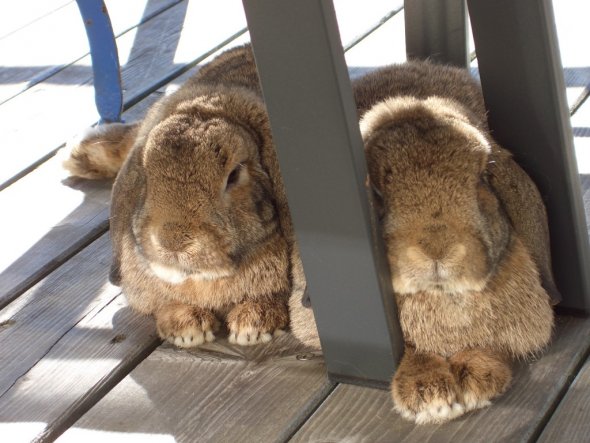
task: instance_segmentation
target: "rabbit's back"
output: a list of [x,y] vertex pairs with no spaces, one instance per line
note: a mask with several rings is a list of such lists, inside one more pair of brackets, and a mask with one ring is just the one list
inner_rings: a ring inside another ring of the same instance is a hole
[[472,78],[468,71],[442,65],[419,61],[414,61],[403,64],[388,66],[374,71],[353,82],[354,96],[360,118],[375,104],[387,98],[403,96],[410,96],[420,99],[436,96],[454,100],[461,104],[477,116],[479,123],[485,125],[486,113],[482,93],[476,80]]

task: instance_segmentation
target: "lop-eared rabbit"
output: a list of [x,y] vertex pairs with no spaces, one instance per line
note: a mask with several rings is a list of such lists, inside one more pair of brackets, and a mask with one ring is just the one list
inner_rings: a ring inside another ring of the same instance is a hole
[[509,152],[495,143],[487,126],[486,114],[480,87],[466,70],[416,61],[377,70],[357,80],[354,85],[371,186],[381,222],[405,346],[404,354],[393,379],[392,392],[395,409],[403,416],[418,423],[438,423],[489,404],[490,400],[506,390],[511,380],[510,361],[540,352],[550,341],[553,325],[552,303],[560,300],[551,271],[547,218],[541,196],[531,180],[512,158]]
[[141,313],[154,315],[159,336],[181,347],[190,347],[214,340],[221,321],[226,322],[230,342],[246,346],[269,341],[288,326],[288,299],[293,287],[293,244],[289,214],[266,112],[261,96],[255,64],[249,45],[225,52],[203,67],[178,90],[155,104],[141,122],[134,124],[110,124],[91,129],[69,145],[69,156],[63,164],[72,175],[88,178],[116,177],[112,193],[110,226],[113,250],[111,281],[122,286],[131,307]]
[[[353,82],[365,147],[371,186],[381,220],[406,349],[391,386],[396,411],[418,423],[439,423],[485,405],[508,388],[511,377],[510,361],[542,350],[550,340],[553,323],[551,303],[559,298],[551,272],[546,212],[536,186],[506,151],[490,137],[480,88],[467,71],[423,62],[413,62],[378,70]],[[117,177],[113,191],[111,224],[114,253],[112,280],[121,283],[132,307],[155,316],[160,336],[180,346],[194,346],[213,339],[219,319],[226,319],[232,341],[246,345],[269,340],[272,333],[287,326],[287,298],[292,333],[310,347],[320,347],[312,311],[301,304],[304,279],[296,248],[286,200],[250,48],[246,46],[228,52],[215,59],[173,95],[155,104],[141,124],[114,124],[96,128],[72,145],[66,165],[73,175],[90,178]]]

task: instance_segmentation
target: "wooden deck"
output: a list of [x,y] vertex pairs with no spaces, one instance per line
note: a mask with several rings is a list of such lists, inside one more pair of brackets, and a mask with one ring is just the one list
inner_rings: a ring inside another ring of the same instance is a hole
[[[394,414],[388,392],[329,382],[321,356],[301,348],[286,334],[267,346],[240,348],[222,340],[190,352],[159,344],[152,320],[132,313],[119,290],[107,282],[110,254],[108,223],[110,183],[67,179],[54,154],[77,132],[96,122],[91,69],[84,30],[74,1],[67,0],[34,0],[13,3],[0,14],[0,282],[0,441],[9,443],[34,441],[99,442],[201,442],[390,442],[503,441],[590,442],[590,319],[559,316],[553,344],[540,359],[517,364],[512,389],[487,409],[469,414],[447,425],[418,427]],[[154,100],[176,86],[215,53],[249,40],[240,1],[112,0],[107,2],[117,36],[125,91],[126,121],[139,119]],[[590,67],[588,11],[580,11],[580,0],[555,0],[557,22],[586,209],[590,211]],[[380,65],[404,60],[403,14],[396,14],[402,0],[374,0],[367,2],[334,1],[352,77]]]

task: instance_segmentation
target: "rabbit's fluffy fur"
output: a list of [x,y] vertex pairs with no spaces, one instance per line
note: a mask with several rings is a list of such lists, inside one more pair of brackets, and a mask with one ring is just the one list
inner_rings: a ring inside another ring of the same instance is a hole
[[256,68],[249,47],[240,47],[223,54],[204,67],[177,91],[152,107],[143,121],[138,124],[115,124],[97,128],[73,143],[65,166],[75,175],[90,178],[116,176],[111,203],[111,233],[113,248],[111,281],[122,286],[130,305],[139,312],[154,315],[159,336],[181,347],[195,346],[212,339],[222,320],[226,323],[230,342],[246,345],[269,341],[273,334],[288,327],[288,301],[292,285],[291,257],[293,248],[290,220],[265,108],[261,98]]
[[[505,150],[490,138],[480,87],[465,70],[418,62],[378,69],[353,83],[367,158],[369,181],[381,220],[406,349],[391,385],[395,407],[403,416],[419,423],[442,422],[484,405],[507,389],[511,379],[510,360],[539,351],[550,341],[553,324],[551,302],[560,299],[551,274],[548,231],[544,206],[535,185]],[[112,125],[92,131],[73,144],[66,167],[75,175],[91,178],[114,176],[127,156],[115,183],[112,202],[113,280],[120,280],[132,307],[156,317],[159,335],[181,346],[192,346],[212,339],[220,319],[227,321],[231,339],[244,345],[269,340],[272,333],[287,326],[287,297],[292,331],[303,343],[320,347],[312,311],[301,305],[305,282],[295,243],[286,200],[250,48],[246,46],[224,53],[203,69],[176,93],[158,103],[139,125]]]
[[545,209],[536,187],[505,150],[496,144],[489,134],[482,96],[478,85],[465,70],[420,62],[412,62],[375,71],[353,83],[359,112],[370,180],[383,229],[401,327],[406,345],[404,355],[393,378],[392,392],[395,409],[405,417],[420,423],[443,422],[470,410],[488,405],[491,399],[505,391],[511,380],[510,360],[541,351],[549,342],[553,326],[552,300],[560,300],[551,273],[548,230]]

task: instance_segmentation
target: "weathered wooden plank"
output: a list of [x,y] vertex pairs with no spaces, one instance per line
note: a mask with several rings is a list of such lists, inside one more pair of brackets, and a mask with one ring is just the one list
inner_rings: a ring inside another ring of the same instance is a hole
[[537,436],[544,423],[544,416],[553,409],[562,391],[585,356],[590,345],[590,320],[570,317],[559,317],[556,336],[547,353],[535,363],[519,363],[514,375],[513,387],[489,408],[470,413],[445,425],[429,425],[417,426],[403,419],[393,411],[389,392],[344,385],[339,385],[317,411],[294,436],[292,442],[327,441],[382,442],[388,441],[411,442],[448,442],[528,441]]
[[[138,27],[136,33],[128,33],[116,39],[123,66],[122,72],[126,102],[133,101],[161,79],[176,71],[183,64],[198,58],[219,45],[245,26],[242,4],[237,0],[222,2],[202,2],[180,3]],[[0,136],[11,155],[0,154],[0,184],[19,176],[19,173],[55,149],[73,133],[97,120],[94,102],[89,58],[85,57],[52,77],[21,94],[0,107],[0,117],[4,123],[0,131]],[[343,1],[336,3],[342,19],[341,34],[344,41],[348,41],[392,7],[387,0],[380,0],[371,8],[366,8]],[[55,108],[56,103],[61,105],[58,113]]]
[[[2,247],[0,258],[0,309],[28,288],[61,264],[87,244],[108,229],[108,221],[111,186],[111,181],[89,181],[77,179],[67,179],[67,174],[61,167],[60,158],[54,157],[17,182],[0,192],[0,207],[3,213],[11,216],[3,218],[0,233],[0,243]],[[124,115],[130,119],[140,118],[161,93],[155,93],[132,109]]]
[[[154,334],[153,321],[149,318],[136,315],[127,307],[119,289],[109,284],[107,279],[110,260],[110,242],[107,236],[103,236],[30,290],[20,298],[0,312],[0,360],[0,435],[10,436],[10,441],[29,441],[40,433],[51,435],[68,425],[85,411],[160,342]],[[23,423],[36,423],[41,425],[27,426]]]
[[331,390],[332,385],[328,382],[323,361],[320,357],[304,360],[298,359],[289,336],[283,336],[271,344],[253,349],[243,348],[232,358],[232,347],[220,344],[217,349],[224,353],[212,353],[205,350],[188,352],[162,346],[145,360],[57,441],[64,442],[76,442],[89,438],[94,439],[140,435],[152,434],[153,438],[157,436],[163,441],[251,442],[256,441],[264,442],[285,441],[301,422]]
[[4,38],[20,29],[38,21],[73,2],[73,0],[29,0],[26,2],[16,2],[10,5],[10,11],[4,10],[2,15],[0,15],[0,39]]
[[[54,150],[74,133],[98,120],[94,104],[94,94],[89,67],[89,58],[86,57],[52,77],[50,82],[41,83],[0,106],[0,118],[3,122],[0,133],[4,148],[0,154],[0,183],[4,183],[19,175],[24,170]],[[188,5],[184,2],[178,4],[138,27],[136,32],[127,33],[117,39],[120,54],[126,54],[127,62],[122,70],[126,102],[142,96],[161,80],[177,70],[186,58],[193,60],[207,56],[212,48],[216,48],[245,25],[241,3],[237,0],[229,2],[192,2]]]
[[[68,330],[91,312],[107,303],[120,293],[119,289],[107,284],[108,268],[110,261],[110,245],[107,236],[103,236],[87,249],[83,251],[44,280],[33,287],[15,302],[0,311],[0,322],[8,326],[0,330],[0,356],[1,362],[0,395],[4,394],[15,382],[18,378],[28,371],[60,338]],[[22,353],[25,342],[27,346],[27,352]]]
[[[0,40],[0,54],[2,54],[2,68],[0,72],[0,103],[6,101],[41,81],[48,78],[68,65],[88,54],[88,45],[85,28],[77,4],[73,2],[57,10],[53,13]],[[119,35],[131,29],[181,0],[130,0],[123,2],[115,0],[107,0],[106,3],[115,35]],[[9,17],[15,12],[10,8],[2,14]],[[24,49],[22,42],[31,42]],[[91,65],[86,68],[91,74]]]
[[566,395],[549,421],[538,441],[540,443],[550,443],[558,441],[569,442],[581,442],[590,440],[590,359],[588,359],[576,377],[569,389]]

